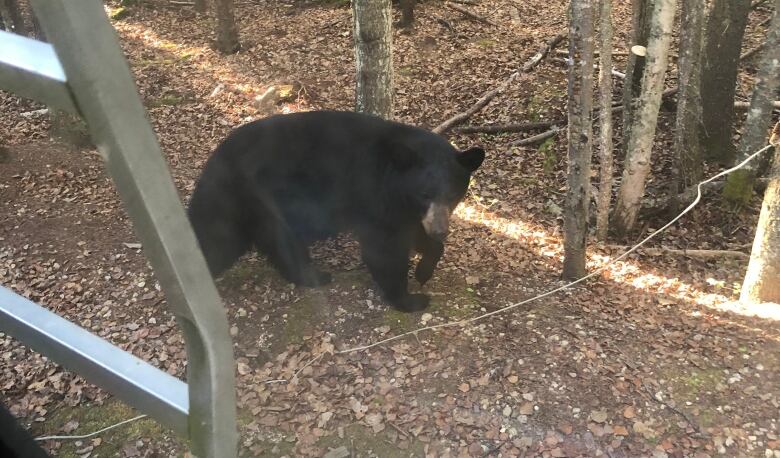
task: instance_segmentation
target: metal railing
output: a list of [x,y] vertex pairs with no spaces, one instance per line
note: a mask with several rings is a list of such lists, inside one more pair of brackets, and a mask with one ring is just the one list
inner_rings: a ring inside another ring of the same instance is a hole
[[115,395],[189,439],[192,453],[197,456],[223,458],[236,457],[237,445],[234,363],[227,319],[222,304],[175,189],[165,161],[138,95],[131,74],[100,0],[31,0],[34,10],[50,44],[0,31],[0,88],[79,115],[86,121],[91,135],[102,155],[158,280],[183,332],[187,350],[187,384],[148,364],[6,288],[0,288],[0,329]]

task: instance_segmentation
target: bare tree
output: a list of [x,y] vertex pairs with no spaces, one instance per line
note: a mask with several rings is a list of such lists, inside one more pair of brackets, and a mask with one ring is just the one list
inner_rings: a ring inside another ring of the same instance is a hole
[[392,55],[391,4],[390,0],[353,0],[354,30],[357,75],[356,100],[356,111],[373,114],[388,119],[393,119],[393,80]]
[[[623,151],[627,147],[634,111],[634,106],[641,89],[641,82],[645,66],[645,57],[629,52],[626,68],[626,76],[623,91]],[[630,47],[638,46],[647,47],[649,38],[652,4],[651,0],[631,0],[632,16],[632,33]]]
[[[775,153],[770,182],[765,192],[750,259],[740,295],[740,301],[747,303],[758,303],[771,302],[780,303],[780,247],[780,123],[775,127]],[[777,22],[776,17],[773,22]]]
[[642,90],[631,130],[625,166],[613,216],[614,226],[618,234],[624,235],[633,229],[644,193],[647,176],[650,170],[650,161],[660,105],[662,97],[664,78],[668,61],[668,52],[671,39],[676,0],[657,0],[654,4],[650,37],[647,52],[647,61],[642,83]]
[[701,145],[706,158],[726,164],[732,162],[735,156],[735,150],[732,140],[735,115],[734,102],[741,46],[751,2],[747,0],[712,0],[712,9],[707,22],[703,61],[703,68],[701,76],[701,92],[703,123]]
[[[775,0],[775,9],[766,38],[765,51],[760,63],[742,137],[740,141],[738,161],[742,161],[764,145],[767,130],[771,122],[774,97],[780,87],[780,0]],[[743,205],[747,204],[752,195],[757,167],[752,161],[741,169],[734,172],[728,178],[723,193],[724,198],[737,205]]]
[[683,0],[682,11],[678,67],[678,91],[674,144],[675,159],[670,194],[675,208],[676,198],[679,192],[699,182],[703,174],[703,159],[700,147],[700,128],[702,120],[702,111],[700,94],[701,58],[703,43],[704,0]]
[[593,101],[594,18],[594,0],[570,0],[569,49],[570,62],[568,82],[568,165],[567,180],[568,186],[564,211],[564,248],[563,277],[567,279],[576,279],[585,275],[586,259],[586,241],[588,226],[588,215],[592,141],[591,117]]
[[28,34],[24,21],[20,13],[20,9],[17,0],[0,0],[0,14],[5,30],[14,33],[25,36]]
[[236,52],[240,49],[240,45],[237,25],[235,19],[233,0],[215,0],[215,11],[217,20],[216,41],[216,46],[218,50],[225,54],[231,54]]
[[599,194],[597,202],[596,235],[599,240],[606,240],[608,231],[610,201],[613,180],[612,97],[612,41],[613,35],[611,14],[612,10],[611,0],[601,0],[600,7],[599,27],[600,33],[600,63],[598,81],[600,99],[599,110],[600,132],[599,140],[600,162]]
[[401,10],[402,16],[398,26],[402,28],[412,27],[414,22],[414,11],[416,0],[399,0],[399,5]]

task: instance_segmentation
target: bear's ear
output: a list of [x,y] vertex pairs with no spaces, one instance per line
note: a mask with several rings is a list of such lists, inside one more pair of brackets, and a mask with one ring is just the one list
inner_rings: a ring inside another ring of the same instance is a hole
[[471,172],[475,171],[482,163],[485,157],[485,153],[483,149],[479,147],[473,147],[457,153],[456,157],[459,164]]

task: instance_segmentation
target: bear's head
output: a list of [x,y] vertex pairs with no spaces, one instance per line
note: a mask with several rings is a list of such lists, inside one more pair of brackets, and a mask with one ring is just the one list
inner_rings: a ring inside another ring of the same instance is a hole
[[484,150],[476,146],[463,151],[458,151],[447,144],[445,148],[430,149],[425,153],[408,154],[402,153],[395,158],[402,162],[396,165],[403,171],[400,175],[404,178],[398,182],[397,192],[405,197],[402,201],[405,206],[404,213],[421,222],[426,233],[435,240],[442,241],[448,236],[450,217],[455,208],[464,197],[467,191],[472,173],[479,168],[485,157]]

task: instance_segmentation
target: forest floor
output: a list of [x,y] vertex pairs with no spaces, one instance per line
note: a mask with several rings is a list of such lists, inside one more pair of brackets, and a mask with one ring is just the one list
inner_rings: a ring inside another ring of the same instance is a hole
[[[733,306],[747,264],[744,255],[707,260],[675,254],[633,254],[587,283],[471,324],[418,333],[368,350],[335,355],[333,350],[371,343],[415,328],[471,317],[516,303],[561,285],[561,211],[565,187],[566,141],[563,133],[539,147],[511,147],[518,135],[449,135],[460,148],[479,143],[489,152],[464,203],[459,207],[445,257],[425,291],[435,298],[427,313],[405,314],[392,310],[378,296],[359,258],[355,242],[348,236],[315,247],[312,255],[335,275],[328,288],[300,289],[287,284],[260,258],[249,255],[219,281],[235,344],[242,456],[698,456],[780,456],[780,315]],[[97,153],[89,148],[74,151],[48,139],[49,119],[38,104],[0,92],[0,282],[172,374],[183,378],[186,364],[182,339]],[[186,200],[208,155],[233,126],[273,113],[317,109],[352,109],[354,86],[351,10],[345,2],[243,1],[236,4],[244,50],[227,58],[212,51],[212,18],[159,0],[130,5],[114,23],[181,196]],[[551,37],[566,30],[566,1],[479,0],[462,6],[488,18],[494,25],[477,22],[435,0],[418,5],[414,30],[395,33],[396,114],[399,120],[430,128],[466,108],[513,73]],[[0,333],[0,394],[35,435],[87,433],[136,415],[131,408]],[[566,65],[555,52],[467,123],[482,124],[565,119]],[[714,195],[649,244],[653,247],[711,249],[749,252],[761,197],[739,211],[723,208]],[[48,441],[45,446],[57,456],[177,456],[187,449],[184,442],[146,418],[86,441]],[[663,109],[648,193],[662,197],[668,181],[673,110]],[[587,268],[594,269],[619,255],[621,249],[664,224],[669,215],[646,217],[634,238],[592,247]],[[625,2],[616,2],[616,51],[625,53],[630,15]],[[762,40],[767,9],[752,11],[745,51]],[[258,106],[253,100],[271,86],[294,88],[277,104]],[[754,70],[750,60],[741,71],[738,97],[747,100]]]

